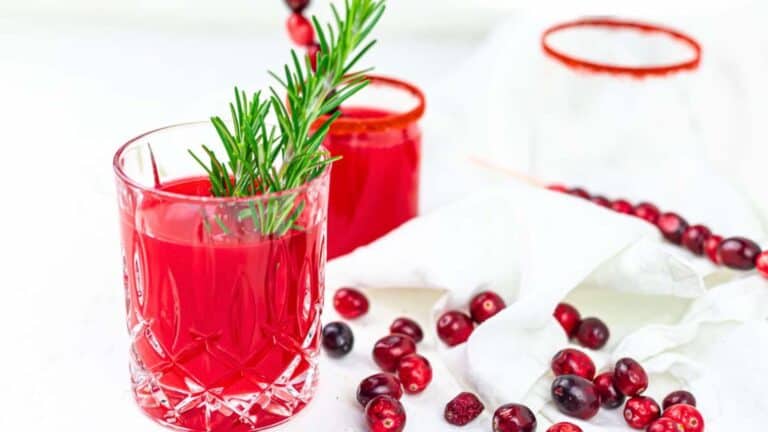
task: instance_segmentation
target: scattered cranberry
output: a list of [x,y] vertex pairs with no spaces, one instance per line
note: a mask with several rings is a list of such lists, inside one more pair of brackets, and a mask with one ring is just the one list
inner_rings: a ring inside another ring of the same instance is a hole
[[718,249],[718,257],[720,262],[729,268],[743,270],[751,270],[755,268],[757,256],[761,254],[760,247],[754,242],[748,239],[741,237],[734,237],[723,240]]
[[408,318],[402,317],[397,319],[390,325],[390,334],[400,334],[405,335],[410,337],[417,343],[423,341],[423,332],[421,328],[417,322]]
[[593,381],[597,389],[602,407],[609,409],[615,409],[621,406],[624,402],[625,396],[619,392],[614,383],[614,377],[613,372],[606,372],[597,376]]
[[285,1],[288,6],[293,12],[298,13],[302,12],[308,6],[309,2],[309,0],[285,0]]
[[607,208],[611,208],[612,204],[610,200],[605,197],[601,196],[595,196],[590,200],[594,203],[600,206]]
[[368,300],[363,293],[353,288],[342,288],[337,290],[333,299],[334,307],[341,316],[347,319],[353,319],[361,316],[367,313],[369,309],[369,304]]
[[684,426],[680,423],[674,420],[667,418],[662,417],[656,420],[650,424],[646,431],[647,432],[685,432]]
[[381,369],[388,372],[394,372],[397,368],[399,362],[403,357],[416,352],[416,344],[410,337],[398,334],[386,336],[378,340],[374,346],[373,353],[374,360]]
[[665,238],[671,242],[677,244],[681,244],[683,235],[685,231],[689,226],[686,220],[677,214],[669,212],[670,213],[665,213],[660,216],[657,221],[657,226]]
[[629,426],[635,429],[644,429],[650,425],[655,420],[659,418],[661,411],[657,403],[651,398],[644,396],[637,396],[628,400],[625,406],[624,413],[625,420]]
[[670,407],[674,405],[681,404],[686,404],[694,407],[698,404],[693,394],[687,391],[679,390],[680,391],[675,391],[666,396],[662,404],[664,410],[666,410]]
[[573,337],[575,334],[581,319],[580,313],[572,305],[565,303],[559,303],[554,312],[554,316],[563,328],[569,337]]
[[470,303],[470,312],[473,319],[476,323],[481,323],[495,315],[506,307],[504,300],[497,294],[490,291],[486,291],[475,296]]
[[348,325],[342,322],[333,322],[328,324],[323,328],[322,335],[322,343],[327,353],[332,357],[342,357],[346,355],[352,350],[354,343],[354,336],[352,331]]
[[368,403],[365,410],[365,414],[370,432],[400,432],[404,429],[406,421],[406,414],[402,404],[396,399],[385,395],[383,396],[378,396]]
[[718,235],[710,235],[704,242],[704,249],[706,254],[709,258],[714,264],[721,264],[717,252],[721,243],[724,239]]
[[606,324],[598,318],[591,317],[582,319],[576,331],[576,337],[580,344],[585,347],[596,350],[605,346],[610,336],[610,332]]
[[634,208],[631,203],[623,199],[619,199],[612,202],[611,208],[615,211],[619,213],[626,214],[633,214]]
[[495,412],[493,418],[493,432],[535,432],[537,426],[537,422],[534,413],[528,407],[518,404],[506,404],[498,408]]
[[592,197],[590,195],[585,189],[581,188],[572,188],[568,190],[568,194],[585,199],[589,200]]
[[679,404],[671,407],[664,411],[663,417],[672,419],[680,423],[684,426],[685,432],[700,432],[704,431],[704,419],[698,410],[694,406],[683,404]]
[[462,312],[456,311],[450,311],[443,314],[438,321],[437,326],[437,333],[441,340],[450,346],[455,346],[465,342],[470,336],[474,328],[474,324],[471,318]]
[[647,389],[648,383],[648,377],[643,367],[637,361],[627,358],[623,358],[617,362],[614,371],[614,383],[619,391],[623,394],[630,397],[639,395]]
[[291,14],[287,22],[287,28],[290,36],[295,44],[302,46],[308,46],[314,43],[314,38],[315,36],[313,27],[310,21],[300,14],[296,13]]
[[583,432],[581,428],[571,423],[566,422],[563,422],[552,425],[546,432]]
[[400,359],[397,369],[398,376],[406,393],[413,394],[418,394],[425,390],[432,380],[432,368],[428,360],[424,357],[418,354],[409,354]]
[[703,255],[705,251],[704,246],[705,240],[711,235],[711,231],[706,226],[700,225],[693,225],[686,229],[682,237],[682,245],[696,255]]
[[314,43],[307,47],[307,54],[309,58],[312,69],[315,70],[317,69],[317,65],[318,55],[320,51],[320,44]]
[[588,355],[576,349],[565,349],[558,352],[553,358],[551,362],[551,367],[553,372],[556,376],[567,375],[576,375],[589,380],[594,378],[596,371],[595,365]]
[[656,225],[660,215],[660,211],[654,204],[643,202],[636,205],[633,212],[635,216],[645,220],[650,223]]
[[766,251],[761,253],[758,257],[756,261],[756,265],[757,269],[763,276],[768,277],[768,251]]
[[401,383],[397,377],[388,373],[379,373],[366,378],[359,384],[356,397],[358,402],[365,408],[369,401],[378,396],[386,395],[396,399],[400,399],[403,393]]
[[484,405],[474,394],[467,392],[463,392],[458,395],[446,405],[444,413],[445,420],[450,424],[458,426],[463,426],[469,423],[479,416],[484,409]]
[[565,193],[568,192],[568,188],[566,186],[558,184],[552,184],[546,187],[548,189],[555,192]]
[[552,399],[559,410],[566,415],[584,420],[587,420],[593,417],[598,413],[600,406],[600,402],[598,392],[596,386],[590,381],[575,375],[564,375],[556,378],[553,383],[551,389]]

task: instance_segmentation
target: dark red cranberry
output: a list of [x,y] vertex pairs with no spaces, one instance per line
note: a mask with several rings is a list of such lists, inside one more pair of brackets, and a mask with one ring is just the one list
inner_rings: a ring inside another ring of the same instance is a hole
[[565,349],[558,352],[553,358],[551,362],[551,369],[556,376],[567,375],[576,375],[589,380],[594,378],[596,371],[595,365],[588,355],[576,349]]
[[406,413],[401,403],[396,399],[386,395],[384,396],[379,396],[371,400],[367,405],[365,411],[365,415],[370,432],[400,432],[404,429],[406,422]]
[[554,425],[547,429],[547,432],[583,432],[581,428],[571,423],[565,422],[554,424]]
[[588,200],[592,199],[590,195],[585,189],[581,188],[576,187],[578,188],[572,188],[568,190],[568,194],[581,198]]
[[418,394],[425,390],[432,380],[432,368],[428,360],[424,357],[418,354],[409,354],[400,359],[397,369],[398,376],[406,393],[413,394]]
[[309,46],[314,43],[314,29],[311,22],[301,14],[294,13],[289,16],[286,26],[289,34],[294,43],[301,46]]
[[606,372],[597,376],[593,381],[598,391],[602,407],[609,409],[615,409],[620,407],[624,402],[625,396],[619,392],[614,383],[614,377],[613,372]]
[[596,350],[605,346],[610,336],[610,332],[606,324],[598,318],[591,317],[582,319],[576,331],[576,338],[582,346]]
[[666,396],[662,404],[664,410],[666,410],[673,405],[684,404],[690,405],[695,407],[698,404],[693,394],[687,391],[679,390],[680,391],[675,391]]
[[660,211],[654,204],[643,202],[636,205],[633,212],[635,216],[645,220],[650,223],[656,225],[660,215]]
[[768,251],[766,251],[761,253],[758,257],[756,261],[756,266],[758,271],[764,276],[768,279]]
[[354,336],[352,331],[348,325],[342,322],[333,322],[328,324],[323,328],[322,335],[322,343],[327,354],[332,357],[342,357],[346,355],[352,350],[354,343]]
[[493,418],[493,432],[535,432],[537,425],[537,421],[533,412],[526,406],[518,404],[506,404],[498,408],[495,412]]
[[608,199],[606,197],[600,196],[595,196],[591,198],[592,202],[600,206],[607,208],[612,208],[612,202]]
[[320,51],[320,44],[314,43],[307,47],[307,55],[309,58],[312,69],[316,71],[317,67],[318,55]]
[[575,334],[581,319],[580,313],[572,305],[565,303],[559,303],[554,312],[554,316],[563,328],[569,337],[573,337]]
[[669,212],[663,214],[658,218],[657,225],[663,236],[669,241],[675,244],[681,244],[683,235],[685,231],[689,226],[686,220],[677,214]]
[[628,425],[635,429],[644,429],[647,427],[654,421],[660,417],[661,411],[659,405],[651,398],[644,396],[636,396],[629,399],[626,404],[624,410],[624,418]]
[[295,13],[299,13],[306,9],[306,8],[309,4],[310,0],[285,0],[285,2],[290,9]]
[[632,204],[627,201],[622,199],[612,201],[611,208],[615,211],[619,213],[626,214],[633,214],[634,208]]
[[564,375],[556,378],[553,383],[551,389],[551,393],[553,401],[559,410],[566,415],[584,420],[587,420],[593,417],[598,413],[600,406],[600,402],[598,392],[596,386],[590,381],[575,375]]
[[718,257],[720,262],[729,268],[741,270],[750,270],[755,269],[757,257],[762,253],[760,248],[754,241],[741,237],[734,237],[723,240],[718,249]]
[[417,322],[408,318],[402,317],[397,319],[390,325],[390,334],[402,334],[410,337],[417,343],[423,341],[423,332],[421,328]]
[[444,415],[445,420],[450,424],[458,426],[463,426],[469,423],[479,416],[484,411],[484,406],[480,400],[474,394],[467,392],[463,392],[458,395],[447,404],[445,408]]
[[398,334],[386,336],[378,340],[374,346],[373,353],[374,360],[381,369],[388,372],[392,372],[396,371],[399,362],[403,357],[416,352],[416,344],[410,337]]
[[370,400],[378,396],[387,395],[399,400],[403,393],[402,387],[400,381],[395,375],[387,373],[378,373],[366,378],[359,384],[356,399],[364,408]]
[[361,292],[353,288],[341,288],[334,293],[333,303],[336,310],[341,316],[347,319],[353,319],[361,316],[367,313],[369,309],[369,302],[365,295]]
[[559,192],[563,193],[568,192],[568,188],[566,186],[558,184],[552,184],[546,187],[548,189],[555,192]]
[[470,303],[470,312],[474,321],[478,323],[482,323],[504,309],[506,305],[503,299],[497,294],[490,291],[486,291],[475,296]]
[[646,432],[685,432],[684,426],[680,423],[674,420],[667,418],[662,417],[652,422],[647,429]]
[[474,328],[474,324],[471,318],[462,312],[456,311],[450,311],[443,314],[437,322],[437,331],[438,335],[443,342],[450,346],[455,346],[465,342],[470,336]]
[[711,235],[711,231],[706,226],[700,225],[693,225],[686,229],[682,238],[682,245],[696,255],[703,255],[705,251],[704,244],[706,239]]
[[718,250],[720,245],[723,240],[721,236],[712,234],[704,242],[704,249],[706,254],[712,263],[716,264],[721,264],[719,260],[718,254]]
[[700,412],[694,406],[683,404],[679,404],[671,407],[664,411],[663,417],[672,419],[680,423],[684,426],[686,432],[703,432],[705,424],[704,420]]
[[647,389],[648,383],[648,377],[643,367],[635,360],[628,358],[623,358],[618,361],[614,369],[614,383],[617,389],[623,394],[630,397],[638,395],[642,393]]

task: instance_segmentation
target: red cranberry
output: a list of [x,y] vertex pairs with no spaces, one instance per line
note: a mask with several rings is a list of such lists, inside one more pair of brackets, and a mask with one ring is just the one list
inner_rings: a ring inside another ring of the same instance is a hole
[[356,397],[358,402],[364,407],[375,397],[385,395],[390,396],[396,399],[400,399],[403,393],[401,383],[397,377],[388,373],[379,373],[366,378],[359,384]]
[[685,432],[684,426],[680,423],[674,420],[667,418],[661,418],[658,419],[651,423],[645,432]]
[[598,392],[596,386],[590,381],[575,375],[564,375],[556,378],[553,383],[551,389],[551,393],[553,401],[559,410],[566,415],[584,420],[587,420],[593,417],[598,413],[600,406],[600,402]]
[[654,420],[658,419],[661,413],[660,407],[658,405],[653,399],[645,396],[636,396],[628,400],[625,406],[624,413],[625,420],[629,426],[635,429],[644,429],[650,425]]
[[585,347],[596,350],[605,346],[610,336],[610,331],[604,322],[597,318],[592,317],[581,320],[576,332],[576,337],[580,344]]
[[682,245],[696,255],[703,255],[705,251],[704,248],[704,241],[711,235],[711,231],[706,226],[700,225],[693,225],[686,229],[682,237]]
[[551,190],[551,191],[564,193],[568,192],[568,188],[566,186],[558,184],[552,184],[548,186],[547,185],[547,189]]
[[537,426],[537,422],[534,413],[528,407],[518,404],[506,404],[498,408],[495,412],[493,418],[493,432],[535,432]]
[[390,334],[402,334],[410,337],[417,343],[423,341],[423,332],[421,328],[417,322],[408,318],[402,317],[397,319],[390,325]]
[[456,311],[450,311],[443,314],[438,321],[437,326],[437,333],[441,340],[450,346],[455,346],[465,342],[470,336],[474,328],[474,324],[471,318],[462,312]]
[[686,404],[694,407],[698,404],[693,394],[687,391],[680,390],[671,393],[664,398],[662,405],[664,410],[666,410],[670,407],[674,405],[681,404]]
[[290,36],[294,43],[301,46],[308,46],[314,43],[314,29],[310,21],[300,14],[295,13],[290,15],[287,22],[287,28]]
[[760,247],[754,242],[748,239],[741,237],[734,237],[723,240],[718,249],[718,257],[720,262],[729,268],[743,270],[751,270],[755,268],[757,256],[761,254]]
[[638,395],[642,393],[647,389],[648,383],[648,377],[643,367],[636,361],[628,358],[624,358],[617,361],[614,371],[614,383],[619,391],[623,394],[630,397]]
[[475,296],[470,303],[470,312],[474,321],[478,323],[482,323],[504,309],[506,305],[503,299],[497,294],[493,292],[487,291]]
[[317,69],[317,65],[318,55],[320,51],[320,45],[316,43],[312,43],[307,48],[307,54],[309,58],[312,69],[315,70]]
[[672,212],[662,214],[658,219],[657,226],[665,238],[669,241],[676,244],[681,244],[683,235],[685,231],[689,226],[686,220],[677,214]]
[[694,406],[683,404],[678,404],[667,409],[663,414],[663,418],[669,418],[678,422],[684,426],[686,432],[700,432],[704,431],[705,422],[700,412]]
[[585,189],[581,188],[572,188],[568,190],[568,194],[581,198],[588,200],[592,199],[590,195]]
[[288,6],[293,12],[298,13],[302,12],[309,4],[309,0],[285,0],[285,1]]
[[723,240],[721,236],[712,234],[704,242],[704,249],[706,254],[709,258],[712,263],[720,265],[721,263],[719,260],[717,251],[718,251],[720,245]]
[[595,196],[591,198],[592,202],[600,206],[607,208],[611,208],[612,206],[612,202],[608,199],[606,197],[600,196]]
[[444,415],[445,420],[450,424],[458,426],[463,426],[469,423],[479,416],[485,408],[482,403],[473,393],[463,392],[458,395],[447,404],[445,408]]
[[353,288],[342,288],[337,290],[333,299],[334,307],[341,316],[347,319],[353,319],[361,316],[367,313],[369,309],[369,304],[368,300],[363,293]]
[[323,328],[322,335],[322,343],[329,356],[338,358],[346,355],[352,350],[354,343],[354,336],[351,329],[347,324],[340,322],[333,322],[328,324]]
[[570,304],[564,303],[559,303],[554,312],[554,316],[563,328],[569,337],[573,337],[581,320],[580,312]]
[[566,422],[563,422],[552,425],[546,432],[583,432],[581,428],[571,423]]
[[626,214],[633,214],[634,208],[631,203],[623,199],[619,199],[612,202],[611,208],[615,211],[619,213]]
[[400,432],[404,429],[406,422],[406,414],[402,404],[396,399],[385,395],[383,396],[378,396],[369,402],[366,407],[365,412],[367,423],[371,432]]
[[758,271],[764,276],[768,278],[768,251],[761,253],[758,257],[756,261],[756,266]]
[[635,216],[645,220],[650,223],[655,225],[660,217],[660,211],[654,204],[643,202],[636,205],[633,212]]
[[406,393],[413,394],[418,394],[425,390],[432,380],[432,368],[428,360],[424,357],[418,354],[410,354],[401,358],[397,369],[398,376]]
[[596,371],[593,361],[584,353],[575,349],[565,349],[558,352],[553,358],[551,364],[552,371],[556,376],[567,375],[576,375],[589,380],[594,378]]
[[381,369],[388,372],[394,372],[397,368],[399,362],[403,357],[416,352],[416,344],[410,337],[398,334],[386,336],[378,340],[374,346],[373,353],[374,360]]
[[598,391],[602,407],[609,409],[615,409],[621,406],[624,402],[625,396],[619,392],[614,383],[614,377],[613,372],[606,372],[597,376],[593,381]]

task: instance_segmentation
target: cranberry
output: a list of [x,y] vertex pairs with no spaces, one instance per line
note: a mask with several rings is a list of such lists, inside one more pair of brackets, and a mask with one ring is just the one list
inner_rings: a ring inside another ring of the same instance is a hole
[[590,381],[575,375],[564,375],[556,378],[553,383],[551,389],[552,399],[559,410],[563,413],[570,416],[584,420],[587,420],[593,417],[598,413],[600,406],[600,402],[598,392],[596,386]]
[[580,344],[585,347],[596,350],[605,346],[610,336],[610,331],[604,322],[597,318],[592,317],[590,318],[586,318],[581,321],[576,331],[576,337]]
[[444,413],[445,420],[450,424],[458,426],[463,426],[469,423],[479,416],[484,409],[484,405],[474,394],[467,392],[463,392],[458,395],[446,405]]
[[669,241],[676,244],[681,244],[683,235],[685,231],[689,226],[686,220],[677,214],[669,212],[670,213],[665,213],[660,216],[657,221],[657,226],[665,238]]
[[418,354],[410,354],[401,358],[397,367],[397,372],[404,389],[406,393],[413,394],[418,394],[425,390],[432,380],[432,368],[428,360],[424,357]]
[[655,225],[660,217],[660,210],[654,204],[643,202],[636,205],[633,212],[635,216],[645,220],[650,223]]
[[476,323],[481,323],[495,315],[506,307],[504,300],[497,294],[490,291],[486,291],[475,296],[470,303],[470,312],[473,319]]
[[450,346],[455,346],[465,342],[470,336],[474,328],[474,324],[471,318],[462,312],[456,311],[450,311],[443,314],[438,321],[437,326],[437,333],[441,340]]
[[563,328],[569,337],[573,337],[581,320],[580,312],[570,304],[564,303],[559,303],[554,312],[554,316]]
[[601,196],[595,196],[591,198],[592,202],[600,206],[607,208],[611,208],[612,204],[610,200],[605,197]]
[[316,71],[317,67],[318,55],[320,51],[320,45],[316,43],[312,43],[307,48],[307,54],[309,58],[312,69]]
[[332,357],[342,357],[346,355],[352,350],[354,343],[354,336],[352,331],[347,324],[340,322],[333,322],[328,324],[323,328],[322,335],[322,343],[327,353]]
[[602,407],[609,409],[615,409],[621,406],[625,400],[625,396],[619,392],[614,383],[614,376],[613,372],[606,372],[597,376],[593,381],[593,382],[597,388]]
[[640,394],[646,390],[648,385],[648,377],[643,367],[636,361],[628,358],[624,358],[617,361],[614,371],[614,383],[619,391],[626,396],[635,396]]
[[568,190],[568,194],[581,198],[588,200],[592,198],[591,197],[590,195],[585,189],[581,188],[572,188]]
[[408,336],[412,338],[417,343],[423,341],[423,332],[421,328],[417,322],[408,318],[402,317],[397,319],[390,325],[390,334],[400,334]]
[[551,191],[564,193],[568,192],[568,188],[566,186],[558,184],[552,184],[548,186],[547,185],[547,189],[551,190]]
[[309,0],[285,0],[285,1],[288,6],[293,12],[298,13],[302,12],[309,4]]
[[674,405],[681,404],[686,404],[694,407],[698,404],[693,394],[687,391],[679,390],[680,391],[675,391],[666,396],[662,404],[664,410],[666,410],[670,407]]
[[581,428],[571,423],[566,422],[563,422],[552,425],[546,432],[583,432]]
[[498,408],[495,412],[493,418],[493,432],[535,432],[537,426],[537,422],[534,413],[528,407],[518,404],[506,404]]
[[596,371],[593,361],[584,353],[575,349],[565,349],[558,352],[553,358],[551,364],[552,371],[556,376],[567,375],[576,375],[589,380],[594,378]]
[[686,229],[682,237],[682,245],[696,255],[703,255],[705,251],[704,248],[704,241],[711,235],[711,231],[706,226],[700,225],[693,225]]
[[663,417],[672,419],[680,423],[684,426],[686,432],[703,432],[705,424],[702,416],[698,410],[694,406],[683,404],[679,404],[668,408],[664,413]]
[[375,397],[385,395],[390,396],[396,399],[400,399],[403,393],[401,383],[397,377],[388,373],[379,373],[366,378],[359,384],[356,397],[358,402],[364,407]]
[[623,199],[619,199],[612,202],[611,207],[616,212],[624,214],[633,214],[634,208],[631,203]]
[[353,288],[341,288],[334,293],[333,303],[336,310],[341,316],[347,319],[353,319],[361,316],[367,313],[369,309],[369,304],[368,300],[363,293]]
[[646,431],[647,432],[685,432],[684,426],[680,423],[674,420],[667,418],[659,418],[650,424]]
[[729,268],[743,270],[751,270],[755,268],[757,256],[761,254],[760,247],[754,242],[748,239],[741,237],[734,237],[723,240],[718,249],[718,257],[720,262]]
[[635,429],[644,429],[650,425],[654,420],[658,419],[661,413],[660,407],[658,405],[653,399],[645,396],[636,396],[628,400],[625,406],[624,413],[625,420],[629,426]]
[[365,409],[365,415],[370,432],[400,432],[404,429],[406,421],[406,414],[402,404],[396,399],[385,395],[383,396],[378,396],[369,402]]
[[761,253],[758,257],[756,261],[756,265],[757,269],[763,276],[768,277],[768,251]]
[[416,344],[410,337],[398,334],[386,336],[380,339],[374,344],[373,355],[374,360],[381,369],[388,372],[394,372],[397,368],[399,362],[403,357],[416,352]]
[[314,29],[310,21],[299,13],[292,13],[288,19],[287,24],[287,28],[290,36],[294,43],[301,46],[308,46],[314,43]]
[[722,264],[719,260],[717,252],[721,243],[722,243],[723,239],[721,236],[712,234],[704,242],[704,249],[706,254],[709,258],[714,264]]

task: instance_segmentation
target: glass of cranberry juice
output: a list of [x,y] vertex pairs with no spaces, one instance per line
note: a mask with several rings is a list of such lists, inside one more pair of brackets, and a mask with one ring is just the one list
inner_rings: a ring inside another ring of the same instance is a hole
[[[160,129],[140,136],[122,146],[114,157],[121,227],[127,321],[130,338],[130,371],[133,391],[139,407],[154,420],[181,431],[256,431],[284,422],[300,411],[313,397],[317,379],[320,320],[323,301],[329,170],[295,190],[247,198],[213,198],[208,179],[186,150],[196,150],[203,143],[215,148],[218,139],[212,124],[196,123]],[[275,223],[276,214],[292,215],[280,223]]]

